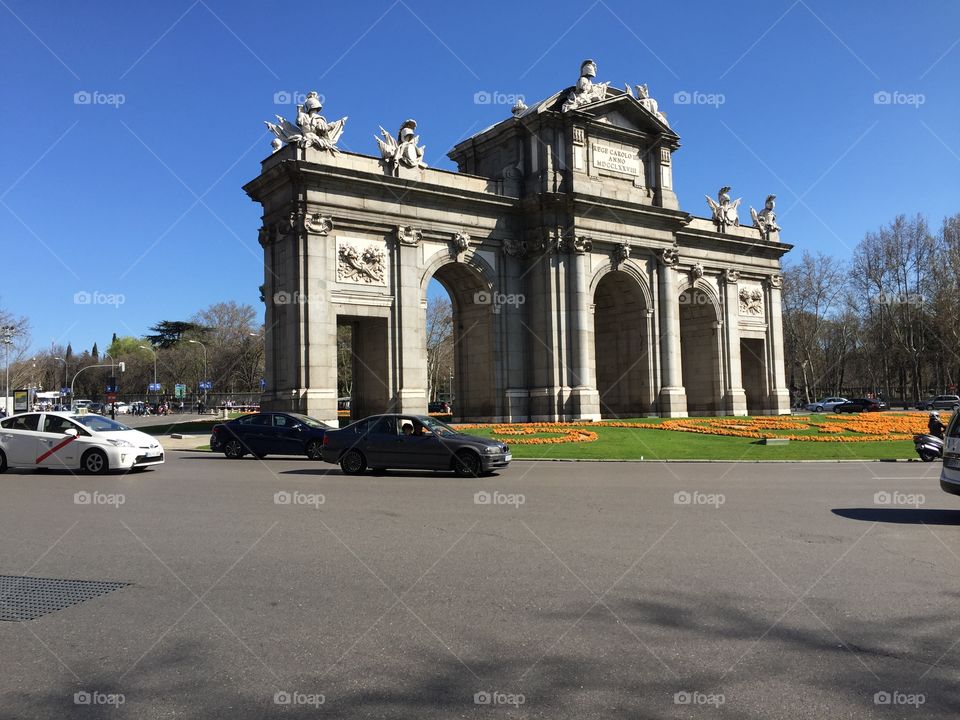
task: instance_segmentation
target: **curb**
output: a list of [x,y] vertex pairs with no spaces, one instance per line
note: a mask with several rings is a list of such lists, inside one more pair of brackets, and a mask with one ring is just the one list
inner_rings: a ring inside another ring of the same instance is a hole
[[811,464],[868,463],[918,463],[922,462],[919,458],[887,459],[842,459],[780,460],[725,460],[703,459],[617,459],[533,458],[514,458],[511,462],[568,462],[572,463],[583,462],[614,463],[676,463],[709,464],[794,464],[802,463]]

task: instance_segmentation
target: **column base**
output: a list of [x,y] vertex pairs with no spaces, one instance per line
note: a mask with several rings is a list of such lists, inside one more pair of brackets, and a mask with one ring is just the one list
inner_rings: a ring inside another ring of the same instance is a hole
[[404,413],[423,415],[427,414],[427,395],[425,390],[421,388],[404,388],[399,391],[397,395],[397,412]]
[[529,415],[529,406],[530,394],[528,390],[512,388],[505,391],[504,401],[505,415],[505,421],[510,422],[524,422],[528,421]]
[[662,387],[658,395],[659,415],[662,417],[688,417],[687,406],[687,400],[684,387]]
[[570,405],[571,415],[570,419],[577,420],[582,420],[599,421],[601,418],[599,393],[596,389],[582,386],[570,389]]
[[787,415],[791,414],[791,400],[789,390],[785,388],[781,388],[775,390],[768,395],[768,399],[767,406],[769,410],[769,414],[776,415]]
[[324,390],[317,390],[305,389],[299,391],[297,400],[298,410],[304,414],[335,427],[339,425],[337,398],[337,393],[336,389]]
[[558,403],[558,388],[539,387],[537,388],[532,388],[528,391],[529,399],[529,420],[532,422],[552,422],[560,418],[557,411]]
[[727,415],[741,416],[745,416],[749,414],[747,404],[745,392],[744,388],[732,388],[727,393],[724,404],[724,408]]

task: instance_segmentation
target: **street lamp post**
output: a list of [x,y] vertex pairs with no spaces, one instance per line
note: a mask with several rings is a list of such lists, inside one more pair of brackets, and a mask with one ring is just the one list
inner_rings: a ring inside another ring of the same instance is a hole
[[[63,389],[67,388],[66,387],[68,370],[67,369],[67,362],[65,358],[57,357],[53,359],[64,363],[64,384]],[[63,394],[61,390],[61,398]]]
[[11,326],[0,326],[0,341],[5,347],[5,372],[6,376],[4,402],[4,412],[9,415],[10,411],[8,404],[10,395],[9,358],[10,347],[13,342],[13,332],[14,328]]
[[155,386],[157,383],[157,355],[156,350],[152,348],[144,345],[137,346],[141,349],[149,350],[153,353],[154,365],[154,369],[153,382]]
[[[191,339],[187,341],[192,344],[196,344],[200,345],[203,350],[204,358],[204,382],[208,381],[207,380],[207,350],[205,345],[200,341]],[[204,389],[204,405],[206,408],[207,400],[207,391],[208,390]]]

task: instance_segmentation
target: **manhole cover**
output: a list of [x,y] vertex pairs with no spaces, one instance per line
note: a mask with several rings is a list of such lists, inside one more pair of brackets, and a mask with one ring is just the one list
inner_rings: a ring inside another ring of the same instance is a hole
[[73,580],[0,575],[0,621],[15,622],[34,619],[92,599],[124,587],[131,583],[103,581]]

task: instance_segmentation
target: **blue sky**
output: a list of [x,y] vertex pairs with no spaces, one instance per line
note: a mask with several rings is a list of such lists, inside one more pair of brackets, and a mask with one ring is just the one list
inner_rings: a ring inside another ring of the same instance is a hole
[[[271,148],[262,120],[296,113],[286,97],[316,89],[324,96],[327,118],[349,117],[341,147],[374,155],[378,125],[394,130],[405,118],[415,117],[431,166],[450,168],[446,153],[457,141],[509,115],[509,104],[477,103],[477,93],[523,95],[529,104],[575,82],[582,58],[597,60],[599,81],[647,83],[684,143],[675,157],[674,181],[683,210],[706,215],[705,196],[724,184],[757,208],[768,193],[778,194],[778,216],[785,242],[846,257],[861,236],[900,213],[924,212],[934,223],[960,209],[960,101],[955,87],[960,54],[960,3],[949,0],[907,4],[889,1],[768,0],[764,2],[488,2],[477,5],[421,0],[293,5],[213,1],[49,3],[0,0],[3,162],[0,166],[0,306],[31,319],[34,348],[70,340],[76,350],[108,342],[111,334],[140,334],[159,319],[181,319],[216,301],[232,299],[259,307],[257,286],[262,282],[257,207],[241,190]],[[77,292],[100,293],[97,304],[75,304]],[[74,102],[77,92],[101,93],[89,104]],[[679,103],[686,96],[723,101],[712,104]],[[875,102],[877,92],[897,93],[887,105]]]

